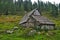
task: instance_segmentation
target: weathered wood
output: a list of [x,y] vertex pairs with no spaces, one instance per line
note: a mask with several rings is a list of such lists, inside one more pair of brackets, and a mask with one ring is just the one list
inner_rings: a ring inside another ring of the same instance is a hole
[[54,29],[55,24],[47,18],[43,16],[41,16],[39,12],[37,12],[39,11],[35,9],[33,10],[29,13],[25,15],[22,19],[19,24],[23,26],[30,27],[37,27],[38,26],[42,28],[40,29],[44,29],[45,28],[50,30]]

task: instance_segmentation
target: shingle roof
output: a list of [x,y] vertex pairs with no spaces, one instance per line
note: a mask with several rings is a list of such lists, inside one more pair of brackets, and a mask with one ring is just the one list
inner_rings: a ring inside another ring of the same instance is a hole
[[[35,9],[33,10],[27,14],[23,17],[19,24],[21,24],[27,22],[27,21],[30,17],[31,16],[37,21],[39,21],[39,23],[44,24],[55,24],[52,22],[47,18],[43,16],[41,16],[39,12],[37,12],[39,11]],[[36,15],[31,15],[34,13]]]
[[33,10],[27,14],[25,14],[25,15],[22,19],[19,24],[21,24],[25,22],[29,19],[29,16],[37,9],[35,9]]
[[55,24],[47,18],[43,16],[31,16],[35,19],[37,19],[35,20],[40,22],[38,23],[45,24]]

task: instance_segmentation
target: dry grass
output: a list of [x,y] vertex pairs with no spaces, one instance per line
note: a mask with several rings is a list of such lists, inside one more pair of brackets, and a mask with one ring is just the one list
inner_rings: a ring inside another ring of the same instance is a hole
[[0,22],[14,22],[19,21],[22,16],[15,16],[17,15],[11,16],[6,16],[2,15],[4,16],[0,16]]
[[3,30],[14,28],[13,27],[18,25],[19,22],[22,17],[23,16],[11,15],[7,15],[9,16],[3,15],[1,16],[0,17],[0,29],[4,29]]

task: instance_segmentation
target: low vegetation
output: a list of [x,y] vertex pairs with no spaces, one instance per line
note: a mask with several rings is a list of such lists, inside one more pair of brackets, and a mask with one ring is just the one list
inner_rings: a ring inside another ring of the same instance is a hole
[[[60,38],[60,30],[49,31],[47,32],[43,31],[41,32],[37,32],[35,33],[34,31],[34,34],[30,36],[30,34],[28,37],[27,32],[28,34],[31,29],[32,28],[23,28],[19,25],[18,24],[20,20],[22,17],[23,16],[16,16],[18,15],[11,16],[13,15],[9,15],[7,16],[4,15],[0,16],[0,40],[59,40]],[[14,27],[16,26],[20,28],[16,30],[11,34],[8,34],[4,32],[4,33],[1,31],[10,30]],[[55,18],[54,21],[55,22],[57,27],[58,27],[58,25],[60,22],[58,20],[57,22]],[[51,20],[52,20],[52,19],[51,18]],[[60,25],[59,26],[60,28]],[[1,32],[2,32],[2,33],[1,34]]]
[[[0,0],[0,40],[60,40],[60,12],[59,11],[60,11],[60,3],[59,4],[56,4],[54,3],[53,5],[51,2],[47,2],[45,3],[42,1],[41,0],[37,0],[38,2],[34,2],[33,4],[31,0],[25,0],[24,2],[23,0],[19,0],[17,1],[15,0],[14,2],[13,0]],[[30,11],[36,8],[39,10],[39,12],[43,12],[43,13],[39,13],[42,14],[44,16],[48,17],[52,21],[56,24],[56,27],[58,30],[48,31],[48,32],[42,31],[42,32],[36,32],[36,31],[31,29],[31,28],[24,28],[22,26],[18,25],[19,22],[25,13],[25,14]],[[12,34],[6,33],[7,29],[9,33],[14,27],[18,27],[18,29],[17,30],[14,30],[12,31],[13,33]],[[33,35],[27,35],[28,33]],[[33,34],[32,34],[32,31],[34,31]],[[49,11],[47,12],[47,11]],[[58,9],[59,9],[59,10]],[[19,15],[19,16],[18,15]],[[14,31],[14,32],[13,31]]]

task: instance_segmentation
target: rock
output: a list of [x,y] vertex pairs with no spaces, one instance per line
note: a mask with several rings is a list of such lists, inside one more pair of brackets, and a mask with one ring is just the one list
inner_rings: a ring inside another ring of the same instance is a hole
[[36,32],[40,35],[42,33],[40,32]]
[[29,31],[33,33],[37,31],[35,30],[31,30],[32,31]]
[[49,38],[50,35],[47,33],[46,34]]
[[48,31],[48,34],[52,36],[54,35],[54,33],[50,31]]
[[30,36],[34,35],[36,32],[36,30],[32,30],[27,34]]
[[17,26],[13,28],[13,30],[17,30],[19,28]]
[[11,34],[15,31],[10,30],[7,30],[6,33]]

